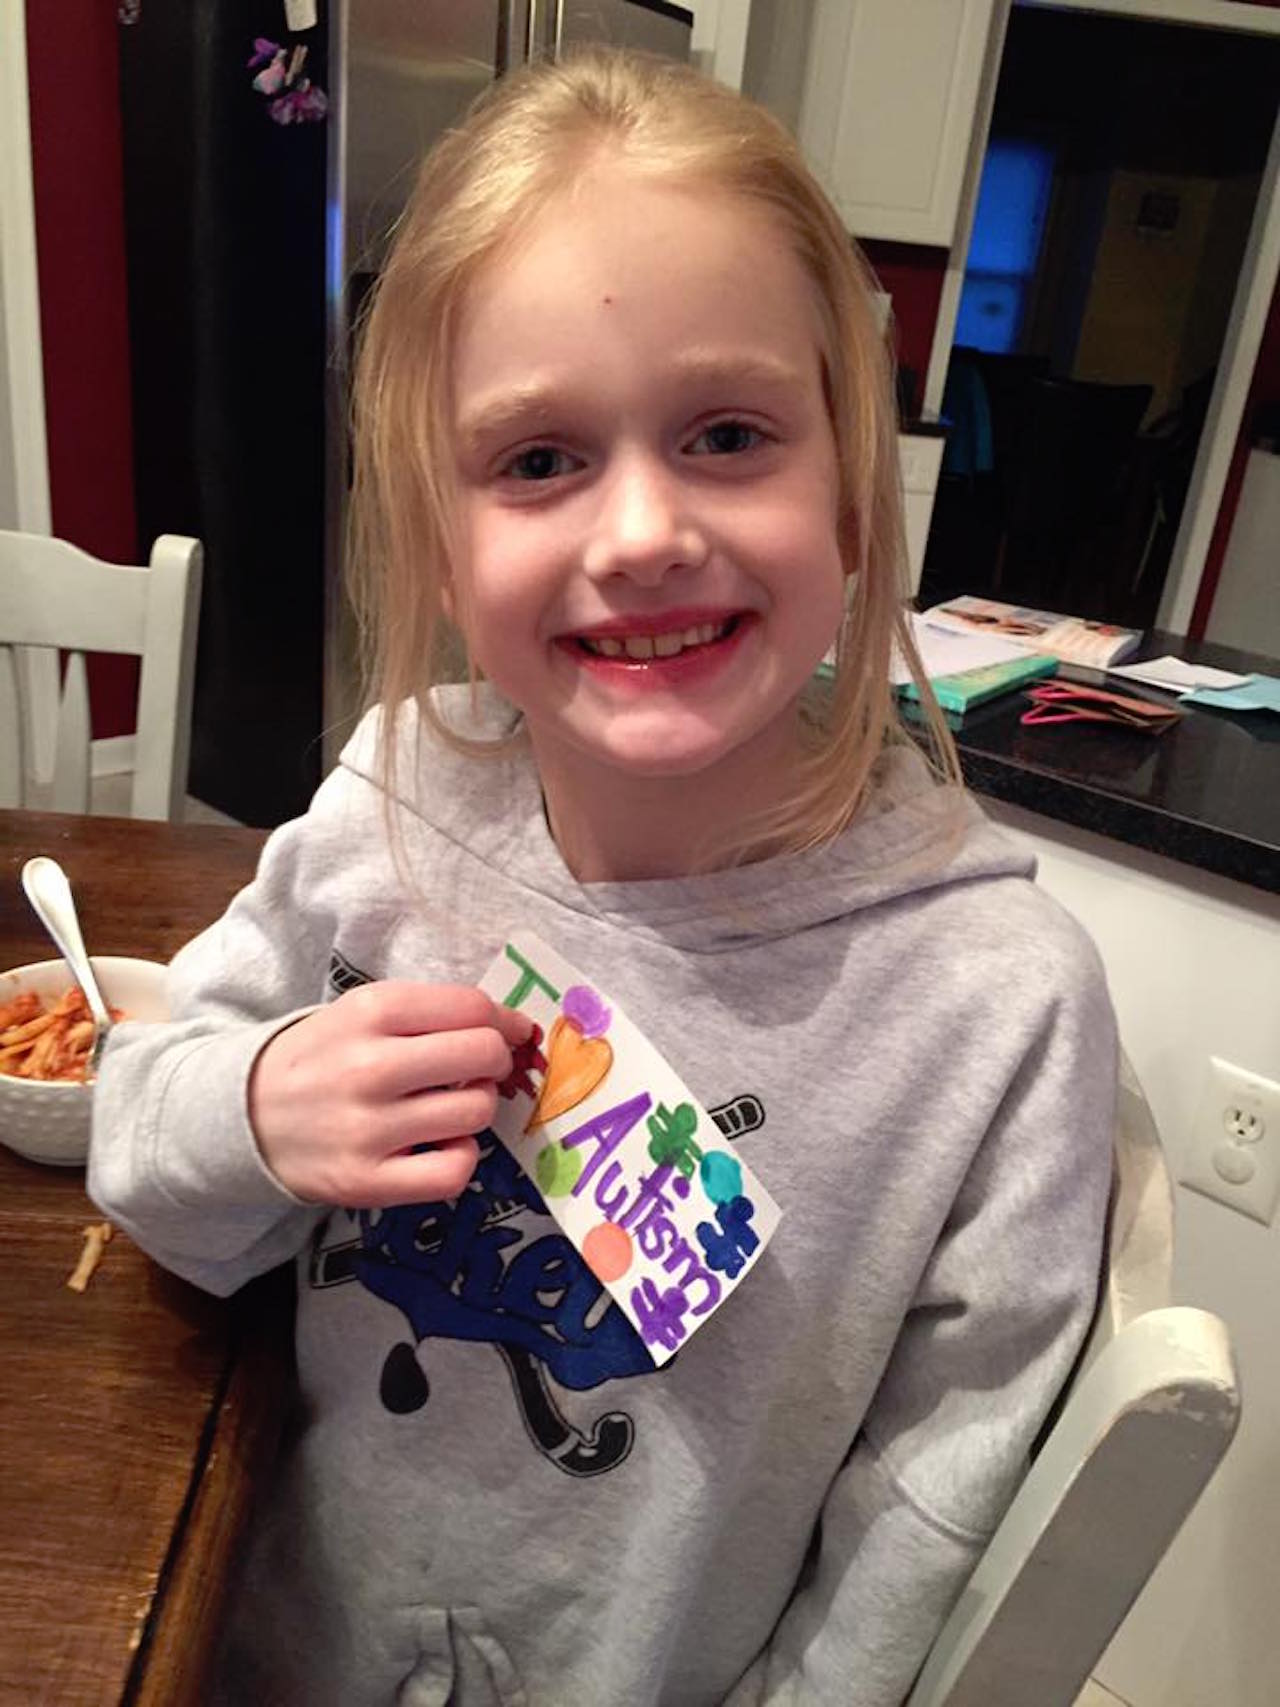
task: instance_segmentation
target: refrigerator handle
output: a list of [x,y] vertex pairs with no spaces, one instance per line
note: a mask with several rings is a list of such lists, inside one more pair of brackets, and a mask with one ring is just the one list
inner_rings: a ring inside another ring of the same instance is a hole
[[527,62],[544,57],[559,59],[562,50],[565,16],[565,0],[502,0],[498,13],[497,72],[500,76]]
[[531,61],[543,57],[559,59],[564,18],[564,0],[528,0],[527,58]]
[[[496,60],[497,76],[508,74],[526,61],[528,44],[526,34],[530,23],[534,0],[502,0],[498,10],[498,30]],[[521,28],[522,20],[526,28]]]

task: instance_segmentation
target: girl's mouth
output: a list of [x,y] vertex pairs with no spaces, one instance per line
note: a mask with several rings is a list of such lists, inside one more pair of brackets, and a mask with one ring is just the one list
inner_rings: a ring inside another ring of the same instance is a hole
[[667,660],[712,647],[730,638],[740,626],[741,618],[735,615],[716,621],[704,622],[662,632],[574,637],[571,643],[581,652],[589,656],[624,664],[645,665],[657,660]]
[[699,621],[689,620],[679,627],[629,631],[620,626],[615,631],[563,636],[559,644],[580,669],[618,691],[633,694],[694,691],[717,680],[737,654],[758,618],[750,611]]

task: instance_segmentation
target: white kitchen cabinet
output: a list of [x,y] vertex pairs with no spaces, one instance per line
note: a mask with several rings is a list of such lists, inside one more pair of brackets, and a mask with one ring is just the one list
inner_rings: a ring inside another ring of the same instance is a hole
[[997,0],[753,0],[744,86],[793,125],[813,168],[855,236],[947,247],[952,241],[984,58]]
[[753,0],[682,0],[694,16],[691,56],[693,62],[699,69],[735,89],[742,88],[743,64]]

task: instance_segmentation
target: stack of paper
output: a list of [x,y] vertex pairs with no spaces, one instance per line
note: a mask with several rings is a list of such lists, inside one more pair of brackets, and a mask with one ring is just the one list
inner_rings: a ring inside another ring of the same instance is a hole
[[1129,665],[1111,666],[1107,673],[1182,694],[1201,689],[1223,690],[1241,687],[1252,679],[1246,675],[1239,675],[1206,666],[1190,664],[1172,655]]
[[[928,678],[935,679],[1024,658],[1029,654],[1026,645],[1013,642],[999,635],[957,632],[932,626],[918,612],[911,614],[912,635]],[[913,679],[902,654],[896,648],[891,662],[890,681],[900,687]]]
[[1172,655],[1134,665],[1114,667],[1107,673],[1120,676],[1178,694],[1183,702],[1222,710],[1241,711],[1263,710],[1280,712],[1280,678],[1262,674],[1237,674],[1206,666],[1189,664]]

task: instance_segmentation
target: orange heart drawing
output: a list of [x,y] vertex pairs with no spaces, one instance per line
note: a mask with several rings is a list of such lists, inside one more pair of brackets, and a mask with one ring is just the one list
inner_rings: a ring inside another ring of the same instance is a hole
[[603,1080],[613,1064],[613,1052],[610,1043],[602,1037],[584,1038],[579,1030],[560,1016],[553,1024],[545,1048],[548,1067],[539,1095],[525,1128],[526,1133],[580,1104]]

